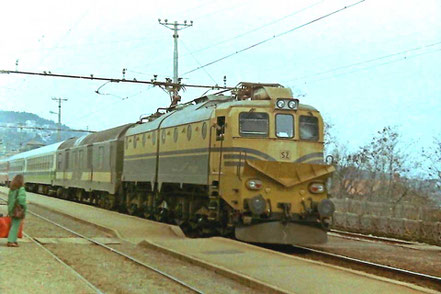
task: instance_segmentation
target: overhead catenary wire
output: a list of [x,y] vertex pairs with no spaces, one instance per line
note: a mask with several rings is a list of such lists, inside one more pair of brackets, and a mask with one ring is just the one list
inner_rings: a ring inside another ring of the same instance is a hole
[[[184,47],[189,53],[190,55],[195,61],[200,67],[201,65],[200,61],[194,56],[194,55],[190,50],[183,40],[181,40],[181,43]],[[210,73],[204,68],[203,69],[203,70],[212,81],[216,84],[217,84],[217,83]]]
[[349,8],[353,7],[360,4],[367,0],[361,0],[354,3],[343,7],[334,11],[314,19],[301,25],[295,27],[281,33],[277,34],[246,47],[229,54],[217,59],[198,67],[184,73],[183,75],[186,75],[224,60],[228,58],[261,45],[275,39],[302,28],[314,23],[331,16]]
[[119,79],[104,77],[96,77],[92,75],[86,76],[79,75],[61,74],[56,74],[49,72],[32,72],[24,71],[4,70],[0,70],[0,74],[15,74],[28,75],[41,76],[62,78],[81,79],[87,80],[108,81],[118,83],[146,84],[150,85],[159,86],[169,87],[176,86],[190,88],[200,88],[223,89],[234,89],[234,87],[230,87],[215,85],[206,85],[188,84],[184,84],[169,82],[151,81],[147,81],[134,79],[130,80],[126,79]]
[[38,127],[26,126],[18,125],[14,126],[6,125],[0,125],[0,128],[20,129],[30,129],[34,130],[51,131],[55,131],[74,132],[81,132],[94,133],[97,131],[78,129],[64,129],[52,128]]
[[379,67],[399,62],[407,61],[407,60],[421,56],[434,53],[440,53],[441,51],[441,47],[440,49],[434,50],[413,55],[409,56],[405,56],[398,59],[393,60],[370,66],[346,72],[341,73],[327,77],[322,78],[313,80],[307,83],[313,83],[338,77],[343,76],[354,73],[367,70],[372,68]]
[[79,121],[80,121],[93,115],[99,112],[103,112],[103,111],[107,110],[112,107],[116,104],[126,100],[137,96],[154,88],[151,86],[146,89],[140,91],[132,95],[127,96],[127,99],[122,99],[110,104],[106,106],[108,107],[100,108],[98,109],[88,113],[76,119]]
[[[324,2],[325,0],[320,1],[312,4],[299,10],[290,13],[280,18],[278,18],[262,25],[244,32],[227,39],[220,41],[202,48],[194,50],[182,55],[183,57],[191,55],[194,59],[195,58],[194,54],[204,51],[217,46],[237,39],[272,25],[280,22],[288,18],[298,14],[307,10],[315,6]],[[151,75],[153,74],[142,72],[143,71],[128,70],[128,71],[136,74],[147,75]],[[159,64],[168,59],[161,59],[158,61],[149,63],[144,65],[144,66],[156,64]],[[200,18],[195,18],[198,19]]]
[[198,53],[209,49],[228,42],[232,41],[262,29],[280,22],[288,18],[298,14],[318,5],[322,3],[326,0],[322,0],[320,1],[312,4],[308,6],[290,13],[289,14],[282,17],[269,22],[257,27],[239,34],[232,37],[215,43],[197,50],[188,53],[191,54]]
[[[310,78],[327,74],[331,73],[356,66],[371,63],[389,58],[394,57],[405,54],[411,52],[417,51],[433,47],[439,45],[441,45],[441,41],[437,41],[437,42],[424,45],[408,49],[403,50],[396,52],[380,56],[362,61],[348,64],[346,65],[340,66],[327,70],[318,72],[287,80],[284,82],[289,82],[299,80],[305,80]],[[419,54],[418,56],[423,54]]]

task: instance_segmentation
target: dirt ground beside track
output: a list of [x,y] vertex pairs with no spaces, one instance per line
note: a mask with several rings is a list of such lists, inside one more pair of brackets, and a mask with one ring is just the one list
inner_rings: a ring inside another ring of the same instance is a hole
[[[26,233],[35,238],[44,238],[53,239],[60,243],[44,245],[65,262],[89,280],[94,285],[106,293],[189,293],[190,291],[170,280],[152,271],[135,264],[128,260],[96,245],[90,244],[70,244],[65,242],[68,237],[75,241],[76,236],[30,214],[26,217],[24,229]],[[155,250],[138,246],[121,240],[119,244],[114,244],[110,246],[136,258],[143,262],[170,274],[207,293],[260,293],[237,282],[219,275],[209,270],[188,263]],[[27,272],[41,272],[42,276],[29,276],[25,279],[30,279],[34,288],[36,283],[40,287],[42,292],[35,292],[28,289],[24,293],[90,293],[90,288],[66,270],[69,279],[57,275],[61,270],[50,270],[33,261],[44,256],[45,260],[62,268],[65,268],[33,243],[23,241],[18,249],[29,253],[29,262],[26,266]],[[92,225],[77,221],[46,209],[30,204],[29,209],[60,224],[89,237],[101,237],[114,238],[113,235]],[[17,279],[10,279],[9,291]],[[33,254],[26,250],[32,246],[35,247]],[[61,284],[57,284],[57,279],[53,280],[52,276],[57,276]],[[65,291],[63,287],[67,283],[69,291]],[[12,252],[13,248],[1,247]],[[1,277],[7,276],[0,269]],[[1,294],[10,292],[0,292]]]
[[360,259],[391,266],[427,274],[437,276],[441,276],[441,247],[423,245],[418,248],[403,247],[379,242],[371,242],[351,240],[330,236],[328,243],[320,246],[313,246],[318,249],[326,249],[327,251]]

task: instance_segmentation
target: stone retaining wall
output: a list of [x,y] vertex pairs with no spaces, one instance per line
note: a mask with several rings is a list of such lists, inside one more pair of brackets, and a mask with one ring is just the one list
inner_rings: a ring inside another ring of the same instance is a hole
[[366,234],[404,239],[432,244],[441,245],[441,209],[428,207],[417,207],[407,204],[398,204],[374,202],[346,199],[332,199],[336,206],[336,210],[333,220],[333,227],[337,229]]

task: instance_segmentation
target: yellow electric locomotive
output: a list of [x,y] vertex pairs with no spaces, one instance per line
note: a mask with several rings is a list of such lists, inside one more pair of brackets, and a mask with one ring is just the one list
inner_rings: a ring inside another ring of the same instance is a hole
[[147,117],[146,121],[129,128],[125,135],[121,194],[124,198],[123,202],[131,213],[141,213],[146,217],[164,221],[173,221],[191,230],[197,229],[208,234],[234,234],[237,239],[251,242],[285,244],[318,243],[326,241],[326,229],[335,207],[328,198],[326,183],[334,169],[331,165],[325,165],[323,158],[323,122],[319,112],[313,107],[301,104],[293,96],[291,90],[276,84],[263,84],[241,83],[231,96],[208,95],[185,104],[176,106],[172,111]]
[[0,182],[6,182],[19,172],[25,175],[27,188],[33,191],[97,205],[107,209],[118,209],[148,218],[178,224],[188,232],[197,232],[207,235],[233,235],[240,240],[263,243],[288,244],[320,243],[326,241],[326,229],[335,207],[328,198],[326,182],[335,168],[323,162],[323,122],[319,112],[311,106],[300,104],[293,96],[290,90],[277,84],[263,84],[241,83],[228,97],[221,94],[204,96],[187,103],[169,108],[148,117],[135,124],[130,124],[58,143],[15,155],[0,162]]

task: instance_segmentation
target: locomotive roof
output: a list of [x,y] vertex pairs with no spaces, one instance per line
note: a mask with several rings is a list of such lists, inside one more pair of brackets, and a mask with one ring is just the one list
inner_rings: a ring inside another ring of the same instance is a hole
[[157,129],[163,120],[171,115],[176,112],[170,112],[161,116],[156,119],[155,120],[140,124],[133,125],[132,127],[127,130],[126,135],[132,135],[147,132],[152,130]]
[[[274,101],[270,100],[232,100],[234,101],[229,101],[222,103],[217,106],[218,109],[225,109],[238,106],[239,107],[269,107],[274,105]],[[299,104],[299,105],[298,109],[303,110],[319,111],[317,109],[309,105],[303,104]]]
[[8,161],[17,160],[32,157],[39,156],[56,152],[58,148],[63,142],[60,142],[42,147],[28,151],[16,154],[8,158]]
[[[273,106],[274,101],[270,100],[233,100],[233,97],[229,96],[221,96],[209,95],[195,100],[195,101],[199,100],[203,102],[191,105],[182,105],[178,106],[177,110],[168,113],[150,122],[135,125],[128,130],[126,134],[129,135],[134,135],[158,129],[159,125],[164,128],[179,125],[207,120],[210,118],[215,108],[222,109],[226,109],[232,107],[268,107]],[[303,104],[299,104],[299,109],[304,110],[317,111],[317,109],[309,105]]]

